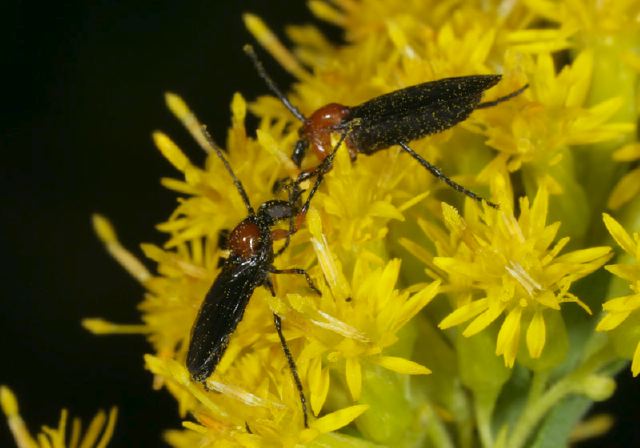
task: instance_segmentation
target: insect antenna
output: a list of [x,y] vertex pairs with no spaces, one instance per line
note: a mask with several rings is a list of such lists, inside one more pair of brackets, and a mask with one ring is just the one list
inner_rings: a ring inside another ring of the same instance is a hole
[[208,131],[204,125],[202,127],[202,133],[211,147],[212,147],[230,175],[232,179],[235,186],[240,194],[245,205],[248,211],[248,215],[255,215],[255,212],[250,202],[247,194],[241,182],[237,177],[234,172],[229,162],[225,156],[222,150],[213,139]]
[[455,182],[447,176],[437,167],[433,165],[422,157],[407,145],[404,143],[398,143],[404,151],[405,151],[415,159],[434,176],[448,185],[455,190],[462,193],[478,202],[485,201],[490,206],[496,209],[500,207],[496,204],[485,199],[461,185]]
[[243,48],[244,52],[250,57],[259,75],[266,83],[269,88],[298,120],[304,123],[306,120],[305,116],[294,106],[290,102],[286,97],[267,73],[263,65],[259,59],[252,46],[247,43]]
[[499,104],[519,95],[526,90],[529,86],[529,84],[525,84],[525,85],[518,89],[508,94],[491,101],[483,102],[479,103],[474,109],[479,109],[493,107]]

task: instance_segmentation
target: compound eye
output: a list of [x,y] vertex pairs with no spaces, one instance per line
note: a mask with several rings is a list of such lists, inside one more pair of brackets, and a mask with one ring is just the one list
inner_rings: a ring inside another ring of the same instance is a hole
[[259,227],[253,221],[244,220],[230,233],[229,238],[228,245],[233,255],[239,256],[241,258],[249,258],[257,254],[260,248],[262,241]]
[[221,229],[218,233],[218,245],[219,249],[224,250],[230,249],[229,248],[229,243],[230,233],[229,229]]

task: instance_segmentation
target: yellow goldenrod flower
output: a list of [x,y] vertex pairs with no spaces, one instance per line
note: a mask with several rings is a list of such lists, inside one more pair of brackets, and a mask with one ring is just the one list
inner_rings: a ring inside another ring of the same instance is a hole
[[[608,265],[604,268],[615,275],[629,282],[629,287],[634,294],[610,299],[603,304],[604,315],[597,327],[597,331],[609,331],[619,328],[620,339],[621,339],[620,350],[622,356],[632,357],[631,371],[635,377],[640,373],[640,338],[638,334],[640,314],[636,311],[640,308],[640,234],[636,232],[631,237],[617,221],[607,214],[603,214],[603,220],[610,234],[618,244],[633,261],[632,263]],[[631,353],[630,348],[632,344],[636,344],[633,356],[629,356]],[[618,327],[626,321],[627,325],[620,328]]]
[[[440,322],[439,327],[445,329],[471,321],[462,333],[466,338],[475,335],[504,315],[497,338],[496,354],[504,357],[505,365],[512,367],[517,356],[522,327],[526,327],[526,342],[530,358],[540,358],[547,338],[545,320],[550,314],[559,312],[562,303],[575,302],[590,313],[589,308],[577,297],[569,292],[572,283],[599,268],[610,258],[610,249],[606,247],[595,247],[558,255],[569,240],[565,237],[554,244],[560,223],[547,225],[548,193],[543,186],[538,192],[532,204],[524,197],[519,204],[520,216],[516,219],[508,202],[502,201],[502,210],[496,210],[486,206],[481,210],[474,204],[468,203],[464,219],[452,206],[443,205],[444,222],[449,232],[449,241],[441,241],[439,255],[433,259],[433,264],[445,274],[445,287],[458,297],[453,304],[454,310]],[[504,192],[499,197],[508,198]]]
[[[217,174],[224,172],[214,155],[204,170],[192,165],[182,150],[165,135],[156,131],[153,139],[163,155],[185,176],[185,180],[164,181],[168,187],[188,195],[168,221],[159,227],[171,235],[164,248],[148,244],[141,245],[146,256],[157,263],[159,275],[146,278],[140,269],[128,268],[149,291],[140,307],[143,313],[144,326],[110,324],[92,318],[84,321],[85,326],[96,333],[136,331],[147,334],[159,356],[147,358],[147,366],[155,374],[157,386],[164,385],[179,399],[181,414],[192,413],[201,426],[189,424],[187,429],[198,432],[204,440],[226,441],[231,444],[255,443],[289,445],[337,437],[335,431],[350,423],[371,406],[383,406],[367,378],[380,367],[397,375],[427,374],[430,370],[407,358],[412,346],[406,345],[402,356],[385,352],[399,340],[398,332],[438,293],[438,282],[401,292],[396,289],[400,268],[400,260],[382,261],[388,256],[380,242],[387,234],[386,225],[390,220],[404,220],[403,213],[427,196],[427,192],[415,197],[397,187],[406,174],[399,164],[385,172],[384,183],[377,174],[389,160],[371,157],[371,169],[355,170],[343,150],[326,180],[328,193],[319,193],[315,202],[328,218],[336,246],[330,246],[318,212],[312,209],[308,215],[311,244],[300,244],[309,234],[302,230],[292,237],[291,248],[278,260],[279,265],[310,265],[315,253],[327,285],[318,282],[318,269],[309,271],[324,293],[322,298],[293,292],[291,284],[282,289],[280,278],[276,279],[277,298],[272,298],[264,288],[257,289],[213,376],[206,382],[211,394],[192,381],[186,369],[174,359],[184,362],[191,328],[201,302],[218,272],[216,266],[223,253],[215,248],[219,231],[240,221],[246,208],[232,188],[231,180]],[[268,143],[275,140],[274,132],[265,130],[259,138],[271,150],[261,150],[242,158],[234,151],[249,152],[249,140],[244,131],[244,101],[238,96],[234,97],[234,126],[230,133],[239,145],[229,147],[229,158],[242,180],[242,166],[251,161],[256,176],[244,184],[249,194],[266,200],[270,186],[278,177],[279,150]],[[286,337],[292,351],[315,418],[305,430],[295,386],[272,323],[272,311],[283,317]],[[197,119],[180,98],[172,94],[166,96],[169,107],[205,151],[211,153]],[[128,266],[138,266],[120,245],[106,218],[95,218],[100,236],[116,259]],[[349,402],[336,402],[329,394],[336,380],[349,390]],[[352,273],[352,282],[348,282],[334,251],[339,252]],[[378,425],[366,419],[359,423],[363,431],[373,431]],[[390,439],[403,436],[399,429],[377,437]],[[404,414],[395,416],[401,426],[411,422]],[[182,436],[172,433],[167,440],[182,440]],[[372,182],[381,188],[371,189]],[[362,404],[349,406],[354,401]]]
[[[608,200],[608,207],[614,210],[618,209],[623,205],[640,195],[640,168],[634,168],[624,175],[615,186]],[[622,162],[632,162],[640,159],[640,144],[636,143],[631,143],[622,147],[613,154],[614,160]]]
[[0,402],[16,444],[18,448],[89,448],[93,447],[100,448],[105,448],[108,444],[112,437],[117,417],[117,410],[114,406],[107,415],[104,411],[99,411],[90,423],[83,435],[82,431],[82,424],[80,418],[74,418],[69,432],[68,425],[68,411],[64,408],[61,413],[60,420],[56,428],[43,426],[41,432],[34,438],[29,432],[19,412],[17,400],[12,391],[7,386],[0,386]]
[[[298,443],[307,443],[318,438],[322,440],[324,434],[333,432],[350,423],[368,408],[364,405],[355,405],[324,415],[310,423],[310,427],[306,429],[296,422],[301,421],[299,400],[293,381],[288,373],[288,366],[282,355],[270,348],[254,351],[235,362],[225,374],[225,379],[232,382],[223,383],[213,380],[207,380],[207,387],[216,393],[207,392],[193,382],[184,366],[176,361],[147,356],[147,366],[155,374],[164,378],[167,386],[181,399],[181,408],[190,410],[200,424],[185,422],[185,427],[200,434],[201,438],[199,444],[204,445],[209,443],[224,446],[237,446],[293,446]],[[184,438],[174,432],[167,435],[168,442]]]
[[[602,266],[612,255],[597,235],[598,216],[607,195],[613,208],[625,205],[632,216],[636,205],[627,205],[640,190],[637,169],[618,181],[615,162],[638,159],[636,90],[640,61],[632,50],[637,47],[637,6],[629,0],[598,2],[583,0],[468,1],[312,0],[309,7],[319,17],[345,29],[346,45],[334,45],[310,24],[286,29],[295,48],[289,50],[266,24],[251,13],[244,16],[246,26],[268,53],[297,79],[287,97],[306,116],[331,101],[350,106],[405,87],[445,77],[497,73],[504,77],[482,97],[487,102],[530,84],[524,93],[497,106],[478,109],[465,121],[446,131],[408,144],[459,182],[499,204],[498,210],[453,193],[395,146],[352,161],[346,148],[339,148],[302,224],[274,265],[279,269],[302,266],[322,293],[316,296],[298,276],[273,276],[275,298],[265,288],[257,287],[216,369],[203,385],[193,381],[184,365],[193,321],[228,252],[220,248],[220,231],[233,228],[247,216],[246,207],[207,138],[202,123],[177,94],[167,93],[166,104],[207,157],[204,167],[192,164],[189,151],[158,130],[152,134],[155,145],[180,176],[161,183],[181,196],[175,210],[157,227],[168,235],[163,247],[144,243],[141,250],[156,266],[152,274],[119,241],[105,217],[94,216],[95,229],[108,250],[145,288],[140,324],[120,325],[95,318],[83,323],[94,333],[141,333],[149,339],[155,352],[144,357],[157,388],[165,387],[177,400],[184,428],[166,432],[166,441],[175,447],[348,446],[523,447],[559,411],[570,394],[603,401],[616,385],[604,367],[616,358],[584,324],[578,330],[561,305],[571,301],[586,310],[578,318],[595,323],[588,305],[601,304],[605,285],[585,291],[576,283]],[[233,98],[225,153],[254,207],[281,194],[271,191],[275,181],[300,174],[290,157],[301,125],[278,99],[265,96],[249,104],[237,93]],[[612,265],[607,270],[631,282],[634,295],[608,301],[598,331],[619,327],[612,337],[637,335],[640,277],[630,265]],[[273,313],[278,314],[312,414],[305,429],[297,388],[273,324]],[[606,227],[626,252],[638,258],[640,249],[622,227],[605,215]],[[244,128],[247,110],[260,119],[255,138]],[[551,441],[534,440],[545,446],[564,445],[571,427]],[[310,153],[303,162],[303,170],[317,165],[318,159]],[[640,372],[640,343],[631,369]],[[465,323],[462,332],[447,330]],[[448,300],[432,300],[441,292]],[[575,421],[582,415],[570,408]]]
[[[551,54],[542,54],[532,63],[530,80],[531,93],[536,100],[521,109],[508,118],[501,114],[495,121],[488,117],[487,144],[497,149],[499,153],[486,174],[496,174],[494,170],[506,166],[509,171],[523,170],[523,174],[533,179],[535,185],[547,184],[553,194],[563,191],[561,176],[568,176],[566,170],[555,167],[566,157],[572,157],[565,149],[571,146],[592,144],[616,139],[633,131],[633,123],[609,123],[623,103],[623,98],[610,98],[588,108],[585,103],[592,79],[593,55],[586,50],[577,55],[572,64],[564,67],[556,74]],[[485,114],[490,115],[495,112],[489,109]]]
[[546,19],[584,33],[609,32],[607,33],[617,32],[632,33],[637,30],[639,24],[637,19],[640,12],[640,6],[633,0],[610,0],[604,1],[582,0],[564,0],[556,2],[545,0],[527,0],[523,2],[533,11]]

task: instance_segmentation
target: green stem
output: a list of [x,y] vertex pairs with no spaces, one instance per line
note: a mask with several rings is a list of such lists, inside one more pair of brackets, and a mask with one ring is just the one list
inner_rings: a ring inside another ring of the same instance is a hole
[[493,432],[492,429],[492,416],[499,390],[483,390],[479,391],[474,391],[474,410],[478,427],[481,443],[484,448],[492,448],[494,444]]
[[511,448],[520,448],[526,443],[532,432],[553,406],[568,395],[579,390],[584,379],[611,361],[615,356],[608,346],[604,345],[597,350],[572,372],[550,387],[545,393],[536,392],[532,389],[543,388],[547,375],[540,374],[534,378],[526,408],[515,425],[507,446]]
[[527,403],[531,404],[536,402],[540,397],[546,387],[549,376],[548,371],[537,371],[539,372],[534,372],[531,385],[529,391]]
[[423,411],[423,414],[427,423],[426,430],[427,435],[432,443],[432,446],[439,448],[454,448],[454,445],[449,433],[441,419],[435,414],[431,405],[426,405]]
[[527,405],[523,413],[520,417],[515,426],[509,442],[506,446],[513,448],[520,448],[525,444],[530,435],[533,430],[552,407],[574,390],[573,382],[575,381],[575,377],[570,375],[557,382],[545,393],[536,401]]
[[474,446],[473,441],[473,433],[474,428],[472,419],[466,418],[460,421],[457,421],[457,425],[458,445],[462,448],[471,448]]

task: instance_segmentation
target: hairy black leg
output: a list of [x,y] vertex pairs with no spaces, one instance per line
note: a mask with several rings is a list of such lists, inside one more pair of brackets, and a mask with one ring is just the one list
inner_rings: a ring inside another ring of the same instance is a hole
[[286,340],[282,332],[281,318],[277,314],[273,313],[275,326],[277,332],[284,352],[295,382],[300,398],[302,408],[304,424],[305,428],[308,428],[308,421],[306,399],[298,372],[297,367],[286,342]]
[[296,268],[284,269],[282,270],[273,268],[269,271],[274,274],[290,274],[303,275],[309,286],[316,294],[321,295],[320,291],[315,285],[308,274],[304,269],[300,268]]
[[454,181],[447,176],[438,168],[423,158],[406,144],[404,143],[399,143],[400,147],[415,159],[435,177],[448,185],[455,190],[462,193],[479,202],[485,201],[489,205],[494,208],[499,209],[498,205],[487,200]]

